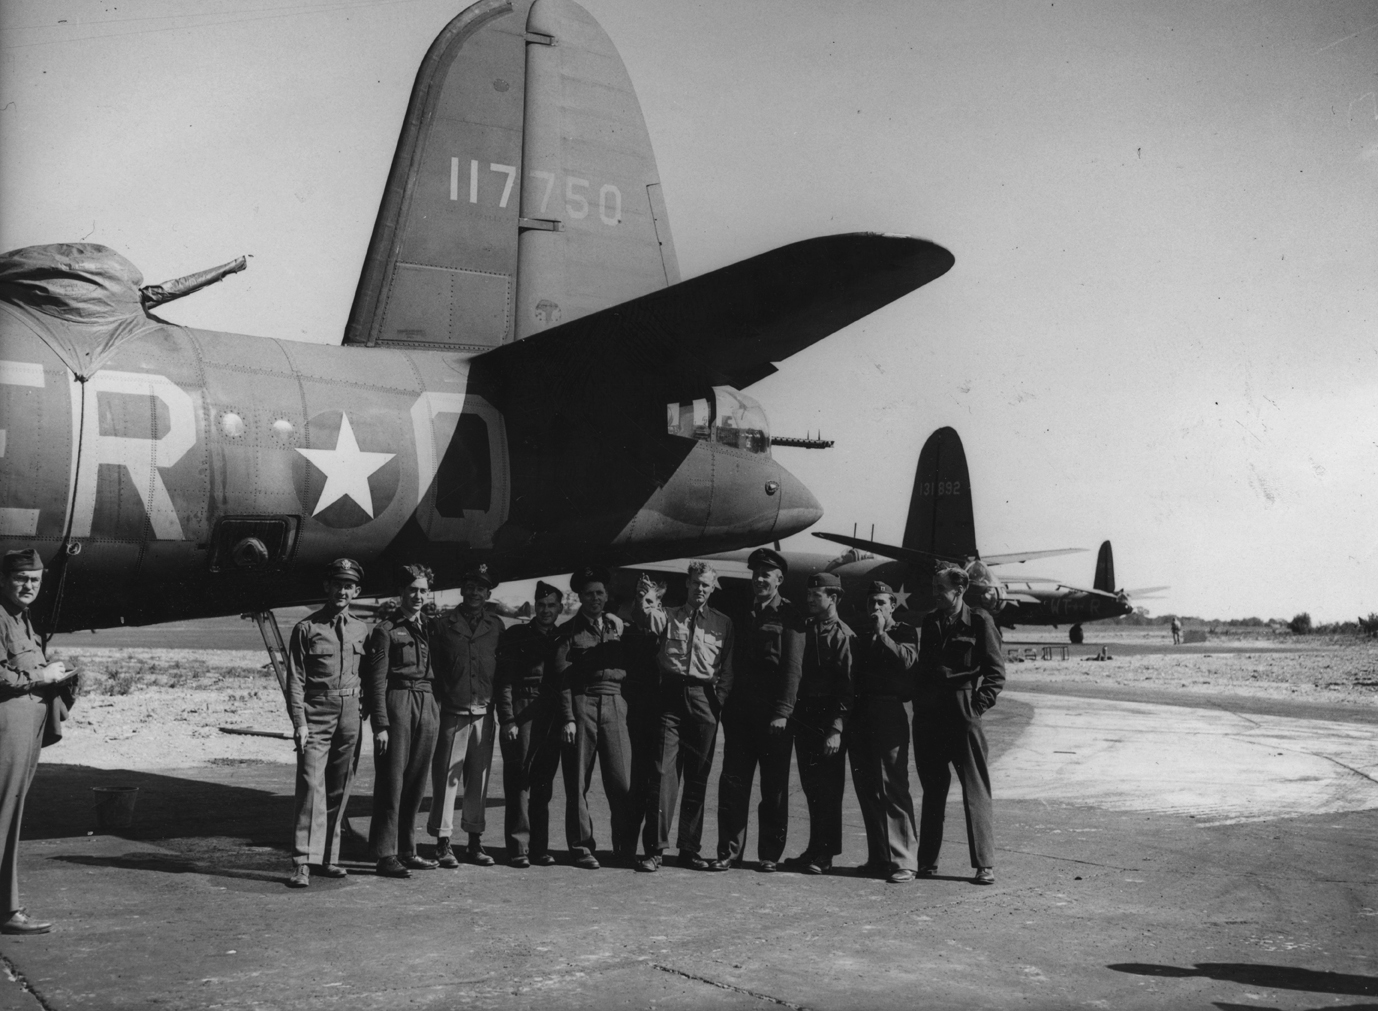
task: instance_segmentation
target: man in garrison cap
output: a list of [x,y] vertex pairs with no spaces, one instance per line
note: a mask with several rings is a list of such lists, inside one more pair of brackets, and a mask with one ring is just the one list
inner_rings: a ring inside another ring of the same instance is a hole
[[52,925],[30,917],[20,903],[18,880],[18,846],[25,800],[35,772],[50,721],[59,720],[75,697],[76,671],[68,671],[61,662],[48,663],[43,649],[30,621],[29,608],[39,594],[44,566],[36,550],[26,549],[6,552],[0,572],[0,724],[0,831],[3,835],[3,860],[0,864],[0,933],[18,935],[47,933]]
[[549,850],[549,805],[561,756],[561,720],[558,685],[545,690],[554,666],[557,621],[563,611],[564,593],[559,588],[540,580],[535,588],[531,621],[506,628],[499,641],[496,690],[500,745],[503,758],[503,785],[505,801],[505,832],[508,860],[512,867],[549,866],[556,862]]
[[591,565],[573,573],[570,587],[580,595],[580,611],[559,630],[553,670],[558,683],[564,741],[563,772],[566,797],[566,840],[577,867],[597,870],[595,830],[586,799],[596,760],[611,813],[611,848],[618,863],[629,863],[634,856],[637,812],[633,809],[631,787],[631,748],[622,685],[628,671],[621,619],[607,610],[611,575],[606,568]]
[[789,565],[780,553],[769,548],[757,548],[746,560],[752,574],[753,604],[734,635],[733,682],[723,709],[722,725],[725,737],[722,771],[718,783],[718,854],[708,869],[721,872],[742,861],[747,840],[753,779],[759,764],[761,781],[757,846],[758,870],[772,873],[783,856],[788,824],[789,778],[793,738],[788,725],[795,706],[802,669],[805,619],[801,611],[779,593]]
[[842,806],[846,773],[842,739],[852,704],[852,631],[837,615],[843,590],[839,577],[828,571],[809,576],[806,601],[808,611],[801,679],[793,719],[799,774],[810,817],[809,841],[803,852],[788,863],[812,875],[830,871],[833,858],[842,851]]
[[297,759],[293,868],[288,887],[309,887],[311,864],[318,865],[321,875],[334,878],[346,876],[347,871],[338,864],[342,824],[348,803],[360,730],[360,668],[369,626],[349,613],[349,605],[359,595],[364,569],[353,559],[343,558],[331,562],[324,571],[325,605],[298,623],[291,632],[287,660],[287,707],[293,725]]
[[970,582],[966,570],[951,564],[937,570],[932,587],[939,606],[922,620],[915,690],[913,727],[916,767],[923,791],[919,829],[918,874],[926,877],[936,873],[950,779],[949,765],[955,768],[962,788],[974,884],[992,884],[994,851],[993,814],[985,737],[981,725],[981,715],[994,704],[1005,680],[1002,638],[993,618],[983,609],[970,607],[962,600]]
[[432,803],[426,830],[437,839],[436,859],[441,867],[457,868],[460,860],[451,847],[455,803],[463,791],[461,830],[469,835],[463,859],[478,866],[491,866],[496,862],[482,847],[482,834],[486,826],[485,808],[496,720],[492,705],[499,641],[505,627],[501,619],[485,607],[497,581],[485,563],[466,571],[461,578],[461,605],[430,621],[429,628],[436,693],[440,708],[440,723],[432,770]]
[[375,749],[375,777],[369,847],[377,861],[378,876],[407,879],[413,870],[432,870],[438,865],[416,853],[415,824],[429,776],[440,721],[431,668],[427,609],[434,575],[429,567],[416,563],[401,566],[397,576],[401,587],[399,601],[380,610],[377,623],[367,638],[362,678],[366,688]]
[[873,581],[868,590],[865,617],[852,643],[855,701],[844,742],[849,756],[853,781],[867,834],[868,858],[862,869],[868,876],[886,876],[891,883],[911,882],[915,877],[917,832],[908,774],[910,738],[909,718],[903,705],[913,697],[913,671],[918,655],[918,631],[914,626],[896,621],[893,616],[897,598],[889,584]]
[[648,576],[640,577],[633,612],[636,622],[659,637],[657,663],[661,674],[658,745],[648,777],[645,806],[644,853],[636,870],[654,873],[659,867],[669,838],[681,776],[685,782],[677,836],[680,866],[706,871],[710,863],[700,855],[703,819],[722,703],[730,694],[733,675],[733,623],[726,615],[707,604],[718,583],[716,571],[705,561],[691,561],[686,574],[686,604],[666,609]]

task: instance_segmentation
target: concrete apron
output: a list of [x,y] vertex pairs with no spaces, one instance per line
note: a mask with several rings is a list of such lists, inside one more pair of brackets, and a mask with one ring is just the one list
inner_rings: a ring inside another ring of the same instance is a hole
[[[668,867],[653,876],[618,870],[475,868],[419,873],[406,882],[375,878],[364,860],[346,882],[316,881],[302,893],[285,890],[292,769],[274,764],[215,766],[157,775],[42,765],[29,808],[22,859],[24,902],[57,926],[47,937],[2,939],[0,952],[34,992],[0,980],[0,1007],[515,1008],[1200,1007],[1315,1008],[1372,1006],[1378,999],[1378,812],[1373,811],[1373,725],[1252,715],[1256,727],[1216,710],[1009,692],[987,718],[993,749],[1000,863],[995,887],[972,886],[955,783],[939,878],[899,887],[849,874],[866,857],[860,814],[848,789],[843,871],[821,878],[740,870],[714,875]],[[141,785],[139,814],[129,834],[88,836],[90,787],[117,780]],[[355,828],[367,831],[369,762],[365,756],[352,815]],[[495,769],[486,843],[501,849],[500,776]],[[800,850],[808,819],[795,783],[789,854]],[[604,846],[608,814],[595,778],[596,823]],[[564,798],[557,786],[553,834],[559,839]],[[709,813],[704,851],[712,851],[717,826]]]

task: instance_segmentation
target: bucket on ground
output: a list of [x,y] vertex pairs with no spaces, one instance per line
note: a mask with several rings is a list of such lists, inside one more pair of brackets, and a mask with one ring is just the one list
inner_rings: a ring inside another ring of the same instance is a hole
[[133,814],[139,788],[134,786],[93,787],[97,829],[104,830],[127,828],[131,826]]

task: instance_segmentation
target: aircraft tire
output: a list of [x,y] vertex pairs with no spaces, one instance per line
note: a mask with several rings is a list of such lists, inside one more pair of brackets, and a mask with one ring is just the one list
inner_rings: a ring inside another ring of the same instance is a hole
[[1073,644],[1081,644],[1084,640],[1084,635],[1082,627],[1079,623],[1070,627],[1069,632],[1069,641]]

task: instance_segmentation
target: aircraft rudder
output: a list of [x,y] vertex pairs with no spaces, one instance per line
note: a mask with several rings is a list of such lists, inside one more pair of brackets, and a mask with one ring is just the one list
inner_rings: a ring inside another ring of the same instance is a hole
[[944,427],[935,430],[924,444],[919,457],[902,547],[961,559],[977,557],[973,505],[968,467],[961,439],[954,428]]
[[1106,540],[1101,544],[1098,555],[1093,585],[1094,589],[1112,593],[1116,591],[1113,554],[1110,540]]

